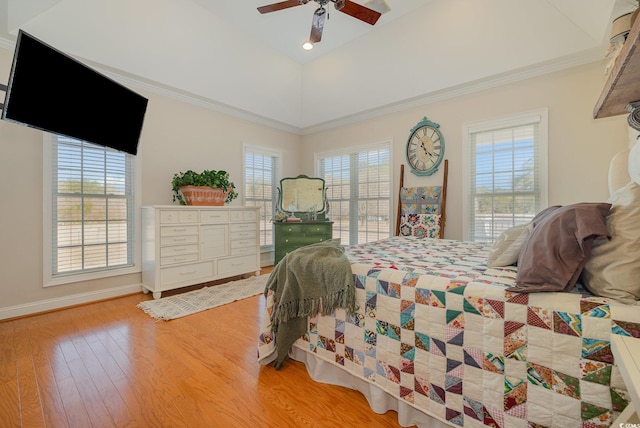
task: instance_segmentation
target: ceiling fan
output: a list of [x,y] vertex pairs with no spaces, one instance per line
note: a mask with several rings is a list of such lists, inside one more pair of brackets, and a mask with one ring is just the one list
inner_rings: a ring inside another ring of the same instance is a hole
[[[313,18],[310,39],[310,43],[316,43],[321,41],[324,24],[327,16],[327,11],[325,7],[329,2],[334,3],[335,9],[362,21],[369,24],[374,25],[380,17],[382,13],[348,0],[313,0],[320,6],[315,10]],[[306,4],[312,0],[288,0],[272,4],[258,7],[258,11],[263,14]]]

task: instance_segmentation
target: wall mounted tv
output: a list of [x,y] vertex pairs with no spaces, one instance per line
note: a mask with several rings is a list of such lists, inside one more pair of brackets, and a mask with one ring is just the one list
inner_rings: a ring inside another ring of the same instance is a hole
[[135,155],[137,150],[147,105],[147,99],[21,30],[18,36],[1,119],[57,134],[109,147]]

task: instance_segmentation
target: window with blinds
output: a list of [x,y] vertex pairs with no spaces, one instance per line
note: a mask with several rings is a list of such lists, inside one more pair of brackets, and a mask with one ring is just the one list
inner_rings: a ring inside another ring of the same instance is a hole
[[279,153],[267,151],[257,147],[245,146],[244,152],[244,171],[245,179],[244,204],[250,206],[257,206],[261,207],[260,236],[260,244],[263,249],[268,250],[273,246],[273,228],[271,220],[275,211],[275,205],[277,201],[277,189],[280,178],[280,162],[281,156]]
[[51,278],[130,267],[135,264],[135,173],[135,157],[112,149],[56,135],[52,144],[51,161]]
[[317,156],[319,174],[325,181],[330,208],[329,217],[333,222],[333,238],[341,238],[342,244],[349,245],[379,240],[390,236],[391,201],[391,156],[389,143],[356,148],[346,151],[324,153]]
[[477,123],[467,127],[467,161],[463,169],[467,175],[465,182],[466,205],[464,209],[466,229],[464,235],[466,240],[493,242],[508,228],[529,222],[536,213],[547,205],[547,113],[546,109],[526,114]]

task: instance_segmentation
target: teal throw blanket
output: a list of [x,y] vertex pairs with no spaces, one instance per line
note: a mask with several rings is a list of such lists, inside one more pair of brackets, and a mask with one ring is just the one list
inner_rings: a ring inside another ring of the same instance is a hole
[[271,316],[272,329],[275,335],[276,360],[274,366],[278,369],[283,365],[294,342],[304,334],[307,329],[307,317],[319,314],[325,315],[333,312],[338,308],[343,308],[351,312],[355,312],[355,284],[350,264],[338,239],[299,248],[285,256],[272,271],[265,287],[265,297],[271,289],[275,295],[274,309]]

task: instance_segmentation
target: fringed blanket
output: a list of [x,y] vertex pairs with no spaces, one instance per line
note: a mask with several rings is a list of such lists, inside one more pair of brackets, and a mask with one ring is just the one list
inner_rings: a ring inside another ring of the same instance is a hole
[[287,357],[293,343],[303,335],[307,329],[307,317],[319,314],[325,315],[333,313],[337,308],[343,308],[355,312],[355,284],[349,261],[344,253],[344,248],[339,245],[339,240],[331,240],[300,248],[290,253],[277,264],[267,281],[264,294],[267,299],[273,299],[272,310],[269,314],[270,329],[272,333],[268,353],[259,356],[260,364],[267,364],[275,360],[275,367],[280,368]]

